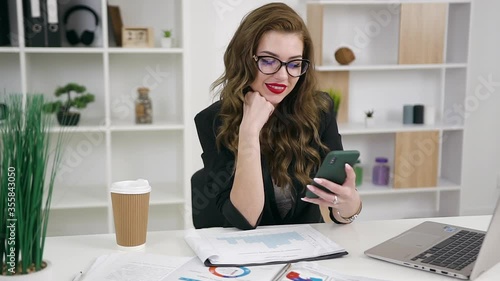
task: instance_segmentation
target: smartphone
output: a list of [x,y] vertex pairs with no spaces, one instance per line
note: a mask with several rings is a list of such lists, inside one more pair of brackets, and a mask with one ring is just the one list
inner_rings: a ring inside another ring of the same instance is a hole
[[[328,153],[318,171],[315,176],[317,178],[323,178],[331,181],[341,185],[343,184],[346,178],[345,165],[346,163],[353,167],[360,155],[360,152],[357,150],[336,150]],[[306,197],[311,198],[317,198],[319,197],[308,189],[306,189]],[[332,192],[327,189],[319,184],[313,181],[311,184],[327,192]]]

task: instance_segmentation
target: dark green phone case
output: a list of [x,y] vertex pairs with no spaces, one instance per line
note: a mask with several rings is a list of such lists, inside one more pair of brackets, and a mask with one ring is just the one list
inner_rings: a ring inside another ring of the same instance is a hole
[[[341,185],[343,184],[346,178],[345,165],[347,162],[350,166],[354,166],[360,155],[360,152],[356,150],[336,150],[328,153],[318,171],[315,177],[318,178],[324,178]],[[306,197],[311,198],[318,198],[318,196],[312,192],[308,188],[306,191]],[[313,181],[311,184],[327,192],[331,192],[329,190]]]

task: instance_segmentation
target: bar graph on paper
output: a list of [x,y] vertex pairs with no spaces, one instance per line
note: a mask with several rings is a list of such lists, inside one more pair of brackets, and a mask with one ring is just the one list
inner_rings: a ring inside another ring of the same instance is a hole
[[246,231],[235,231],[212,234],[204,233],[201,243],[205,249],[210,248],[210,259],[214,264],[218,263],[221,264],[225,263],[232,264],[238,263],[243,264],[253,262],[261,262],[285,260],[292,260],[301,258],[314,257],[337,252],[345,250],[328,238],[317,231],[309,225],[295,226],[262,228]]
[[263,245],[269,249],[276,249],[282,246],[289,245],[295,242],[292,241],[304,241],[307,240],[300,234],[294,231],[290,232],[286,232],[270,234],[255,235],[239,236],[232,236],[220,238],[216,238],[217,240],[224,241],[232,245],[236,245],[237,246],[243,243],[252,246],[251,244]]

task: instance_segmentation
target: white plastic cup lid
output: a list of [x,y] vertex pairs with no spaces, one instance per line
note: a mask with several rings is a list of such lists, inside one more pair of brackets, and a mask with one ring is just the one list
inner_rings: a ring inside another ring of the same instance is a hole
[[148,181],[143,179],[136,179],[138,180],[133,180],[121,181],[112,183],[110,190],[111,193],[128,194],[142,194],[147,193],[151,191],[151,186],[150,186]]

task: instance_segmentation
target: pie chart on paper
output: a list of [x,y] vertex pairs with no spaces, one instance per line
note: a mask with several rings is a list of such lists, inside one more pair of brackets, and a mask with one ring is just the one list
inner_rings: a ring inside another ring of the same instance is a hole
[[242,277],[247,275],[251,272],[249,268],[243,267],[209,267],[209,272],[216,276],[224,278],[235,278]]

